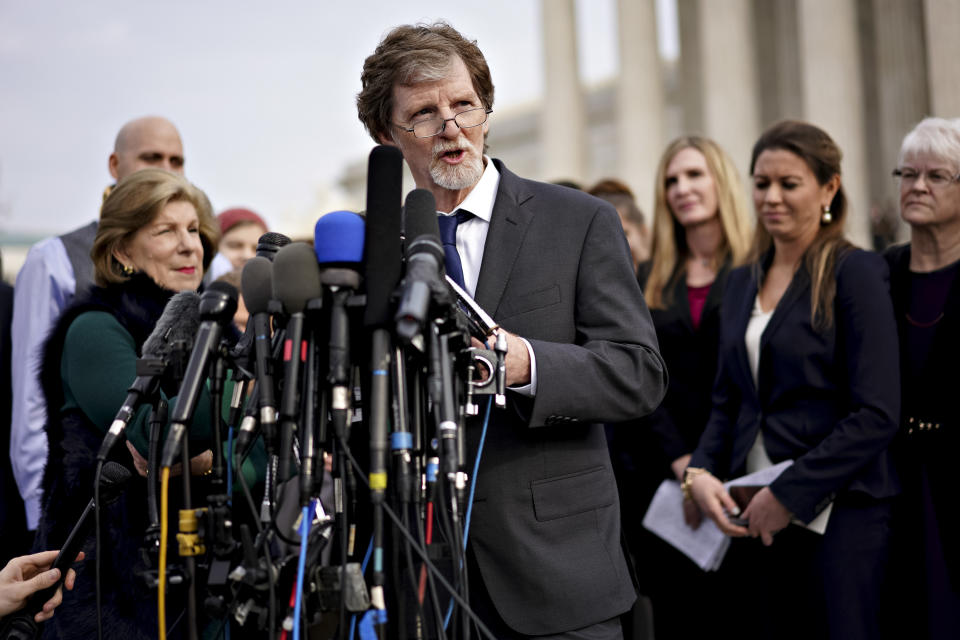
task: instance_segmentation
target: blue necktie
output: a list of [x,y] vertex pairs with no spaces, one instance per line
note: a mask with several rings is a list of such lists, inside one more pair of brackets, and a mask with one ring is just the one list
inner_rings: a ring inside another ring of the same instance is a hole
[[465,288],[461,259],[456,247],[456,234],[457,226],[473,217],[473,214],[460,208],[455,215],[442,215],[438,216],[441,240],[444,248],[446,273],[459,285]]

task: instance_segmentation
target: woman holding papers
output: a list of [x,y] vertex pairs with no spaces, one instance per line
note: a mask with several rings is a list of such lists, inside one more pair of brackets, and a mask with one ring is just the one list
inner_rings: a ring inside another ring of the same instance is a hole
[[[751,159],[754,203],[759,220],[752,249],[752,264],[731,271],[721,309],[719,358],[710,419],[685,473],[684,491],[726,535],[761,539],[734,542],[724,566],[742,583],[723,590],[717,598],[732,596],[749,611],[737,627],[738,637],[877,638],[877,614],[888,549],[891,500],[900,490],[886,449],[896,432],[899,413],[899,359],[895,348],[896,326],[889,294],[887,266],[879,256],[853,248],[842,236],[847,207],[840,174],[841,151],[825,132],[808,123],[784,121],[769,128],[755,144]],[[795,462],[739,507],[721,482],[787,460]],[[830,509],[822,535],[790,523],[808,524]],[[738,515],[746,522],[741,526],[729,520]]]
[[710,394],[716,371],[720,303],[730,267],[743,264],[750,246],[751,220],[740,176],[732,159],[714,141],[697,136],[682,136],[669,144],[660,159],[655,187],[651,260],[640,264],[639,279],[656,328],[660,348],[671,377],[666,397],[657,410],[642,421],[643,429],[631,428],[615,431],[617,439],[643,440],[625,445],[632,457],[635,476],[628,479],[629,504],[640,505],[640,509],[625,509],[624,523],[637,561],[641,590],[652,599],[656,636],[660,640],[691,637],[692,631],[687,600],[705,586],[706,575],[666,542],[642,529],[639,522],[649,498],[665,478],[679,481],[711,413]]
[[925,118],[904,138],[894,174],[899,184],[901,217],[911,228],[910,243],[889,250],[886,255],[891,272],[891,288],[900,335],[902,402],[901,428],[894,449],[905,491],[894,521],[894,586],[899,618],[909,626],[900,637],[960,638],[960,518],[956,504],[955,474],[960,412],[957,371],[960,347],[960,252],[960,119]]

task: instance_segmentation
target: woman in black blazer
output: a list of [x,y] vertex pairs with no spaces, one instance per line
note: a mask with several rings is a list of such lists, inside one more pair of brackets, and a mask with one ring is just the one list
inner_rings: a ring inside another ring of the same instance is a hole
[[705,575],[688,559],[639,525],[650,499],[663,479],[679,480],[711,412],[710,392],[715,374],[720,302],[730,265],[743,263],[749,249],[751,221],[739,173],[730,157],[714,141],[696,136],[683,136],[670,143],[660,158],[656,177],[651,260],[641,263],[638,276],[654,321],[661,352],[671,376],[666,397],[655,412],[641,421],[641,427],[615,431],[614,456],[628,454],[633,474],[624,484],[624,523],[638,565],[642,591],[652,599],[655,636],[660,640],[688,637],[697,631],[692,629],[687,600],[705,584]]
[[897,637],[960,638],[960,521],[955,494],[956,453],[960,447],[960,404],[957,400],[960,351],[960,198],[960,120],[926,118],[904,138],[895,175],[899,181],[901,217],[911,226],[911,243],[891,249],[885,254],[891,271],[891,289],[900,335],[902,406],[901,427],[893,449],[905,491],[894,520],[892,595],[898,607],[897,619],[907,624]]
[[[738,581],[716,597],[736,596],[738,605],[727,612],[743,611],[737,636],[764,638],[878,638],[879,597],[888,551],[891,499],[899,490],[887,449],[896,431],[899,414],[899,362],[886,265],[880,256],[853,248],[842,236],[847,205],[840,179],[840,150],[825,132],[810,124],[786,121],[774,125],[759,138],[752,152],[753,199],[759,220],[753,247],[754,264],[731,271],[722,305],[718,368],[709,423],[685,472],[684,491],[729,536],[761,539],[734,542],[724,565]],[[742,511],[720,482],[786,460],[795,461],[777,479],[754,495]],[[794,521],[808,524],[829,508],[823,535],[790,524]],[[740,527],[728,519],[737,514],[748,522]]]

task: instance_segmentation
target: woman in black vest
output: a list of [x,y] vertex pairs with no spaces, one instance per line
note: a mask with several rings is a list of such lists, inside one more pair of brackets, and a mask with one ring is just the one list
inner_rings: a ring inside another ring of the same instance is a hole
[[[92,253],[97,286],[61,316],[45,347],[41,378],[47,405],[48,462],[44,474],[42,516],[35,543],[37,550],[61,545],[91,496],[99,447],[136,374],[136,360],[170,297],[177,291],[198,289],[218,237],[207,197],[180,175],[158,169],[144,169],[123,179],[104,202]],[[102,547],[101,578],[104,637],[133,639],[157,637],[157,607],[155,597],[134,575],[142,565],[139,552],[148,522],[145,473],[149,407],[144,405],[125,430],[127,446],[115,446],[108,459],[128,467],[133,477],[117,501],[101,507]],[[69,638],[97,637],[93,535],[83,547],[88,559],[79,570],[74,591],[65,597],[58,615],[45,626],[44,637]],[[209,396],[200,399],[191,430],[191,451],[199,452],[209,448],[211,418]],[[194,459],[191,471],[199,474],[210,468],[212,456],[208,450]],[[163,388],[167,398],[176,391]]]

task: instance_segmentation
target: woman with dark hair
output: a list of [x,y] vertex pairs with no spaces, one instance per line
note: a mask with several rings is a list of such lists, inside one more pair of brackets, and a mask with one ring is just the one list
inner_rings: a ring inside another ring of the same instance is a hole
[[[41,550],[62,544],[92,494],[97,451],[136,374],[136,360],[170,297],[177,291],[198,289],[218,235],[207,197],[180,175],[158,169],[144,169],[123,179],[104,202],[92,252],[97,288],[62,314],[47,343],[40,376],[47,404],[48,462],[44,473],[42,515],[34,547]],[[116,501],[101,508],[102,548],[109,550],[100,560],[104,637],[132,640],[157,636],[156,596],[134,575],[142,565],[139,552],[148,523],[146,482],[144,478],[147,451],[149,406],[143,406],[126,428],[127,447],[115,446],[108,459],[128,467],[134,477]],[[70,638],[97,637],[93,535],[84,546],[88,560],[77,576],[75,591],[64,599],[59,615],[46,625],[45,637]],[[191,428],[191,452],[209,449],[211,416],[209,395],[202,396]],[[208,450],[192,460],[191,471],[201,474],[210,468],[213,454]],[[173,389],[164,389],[173,407]]]
[[[757,140],[752,155],[753,198],[758,218],[750,264],[730,272],[721,310],[718,368],[710,419],[684,475],[684,492],[727,536],[760,538],[762,542],[735,539],[723,567],[736,583],[716,597],[735,596],[743,616],[735,633],[740,637],[774,638],[878,638],[879,596],[887,561],[892,496],[899,492],[887,448],[896,431],[899,414],[899,358],[893,345],[897,331],[890,300],[886,265],[880,256],[853,248],[842,236],[848,209],[840,178],[841,151],[825,132],[808,123],[787,121],[772,126]],[[739,507],[721,481],[785,461],[794,462]],[[821,525],[822,534],[790,523]],[[746,524],[733,524],[731,516],[741,516]]]
[[891,289],[900,335],[902,402],[902,420],[895,451],[904,492],[894,523],[894,579],[890,581],[898,609],[897,621],[908,625],[899,637],[960,638],[960,517],[957,512],[952,471],[960,444],[960,406],[957,402],[957,364],[960,359],[960,244],[960,119],[926,118],[904,137],[895,173],[900,186],[900,216],[911,228],[910,244],[892,248],[885,254],[891,271]]

